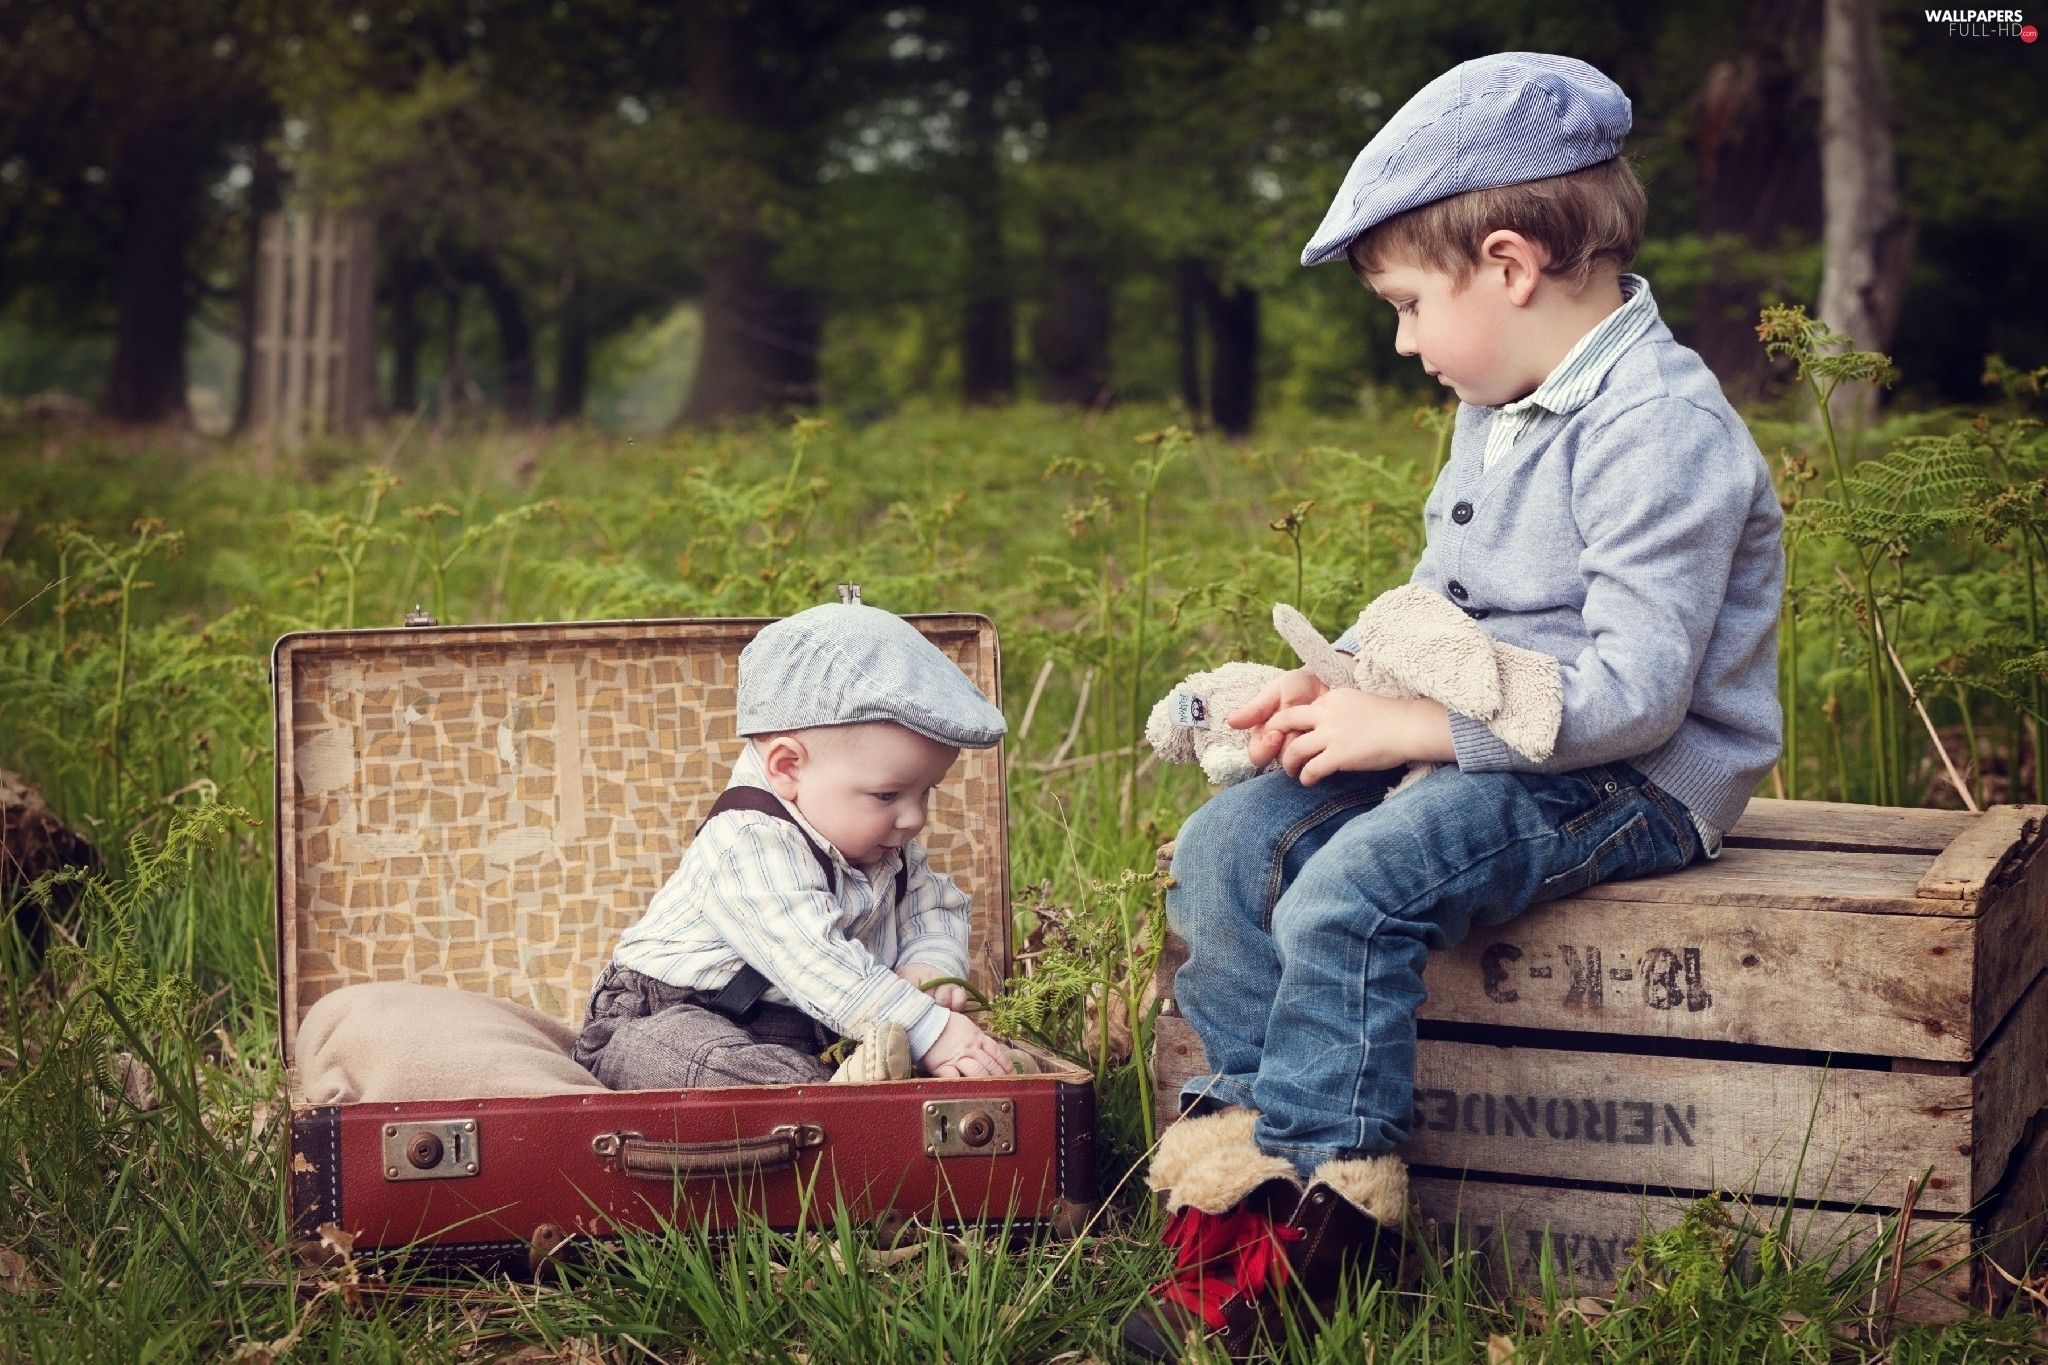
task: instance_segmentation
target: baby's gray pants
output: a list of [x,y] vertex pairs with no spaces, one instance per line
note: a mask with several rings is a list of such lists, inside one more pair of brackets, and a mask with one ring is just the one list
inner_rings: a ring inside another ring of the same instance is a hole
[[574,1059],[615,1091],[767,1084],[804,1084],[827,1080],[832,1072],[816,1056],[835,1036],[822,1025],[793,1007],[762,1002],[755,1005],[742,1023],[709,1007],[713,994],[671,985],[611,962],[594,985],[587,1020],[574,1046]]

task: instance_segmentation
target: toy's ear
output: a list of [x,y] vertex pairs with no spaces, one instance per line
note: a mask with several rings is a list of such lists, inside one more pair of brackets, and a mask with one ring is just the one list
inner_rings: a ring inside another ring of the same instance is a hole
[[1329,687],[1354,686],[1353,661],[1332,646],[1299,611],[1285,603],[1276,603],[1273,612],[1275,629],[1316,676]]
[[1492,721],[1501,711],[1501,688],[1493,641],[1454,603],[1421,585],[1407,584],[1379,596],[1361,613],[1358,625],[1361,659],[1369,659],[1379,672],[1410,695],[1430,698],[1451,709],[1483,721]]
[[1488,726],[1503,742],[1527,759],[1540,763],[1551,756],[1561,722],[1562,686],[1559,660],[1543,652],[1495,643],[1503,700],[1500,717]]

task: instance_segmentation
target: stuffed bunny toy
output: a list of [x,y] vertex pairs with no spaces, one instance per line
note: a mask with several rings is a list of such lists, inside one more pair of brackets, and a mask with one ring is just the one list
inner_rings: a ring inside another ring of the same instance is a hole
[[[1338,650],[1289,604],[1275,604],[1274,626],[1310,670],[1330,687],[1352,687],[1399,699],[1426,697],[1480,721],[1515,752],[1535,763],[1551,754],[1561,719],[1562,687],[1557,659],[1546,654],[1496,642],[1451,601],[1421,585],[1407,584],[1379,596],[1361,612],[1355,629],[1356,657]],[[1230,729],[1224,718],[1251,699],[1281,669],[1233,661],[1213,671],[1191,674],[1155,706],[1147,724],[1147,740],[1167,761],[1199,761],[1212,783],[1227,784],[1256,775],[1246,753],[1253,731]],[[1394,789],[1398,793],[1437,765],[1416,762]]]

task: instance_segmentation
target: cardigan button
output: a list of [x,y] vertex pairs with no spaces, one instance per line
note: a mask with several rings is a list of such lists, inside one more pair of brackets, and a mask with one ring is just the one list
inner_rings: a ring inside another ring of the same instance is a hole
[[1460,602],[1467,600],[1469,594],[1466,588],[1457,580],[1450,580],[1447,585],[1448,592],[1455,599]]
[[1461,609],[1473,620],[1485,620],[1490,614],[1490,609],[1466,607]]
[[1470,522],[1474,514],[1473,505],[1467,501],[1460,501],[1454,505],[1451,514],[1452,520],[1459,525],[1464,525]]

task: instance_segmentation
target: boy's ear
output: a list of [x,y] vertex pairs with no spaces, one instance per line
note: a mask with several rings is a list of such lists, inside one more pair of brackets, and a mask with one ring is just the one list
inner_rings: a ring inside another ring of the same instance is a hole
[[770,739],[764,747],[762,755],[763,763],[772,790],[785,801],[795,801],[798,788],[798,779],[808,755],[801,741],[789,735],[777,735]]
[[1539,245],[1514,230],[1501,229],[1490,232],[1480,245],[1480,269],[1485,272],[1498,272],[1512,304],[1519,307],[1527,305],[1540,281],[1547,254]]

